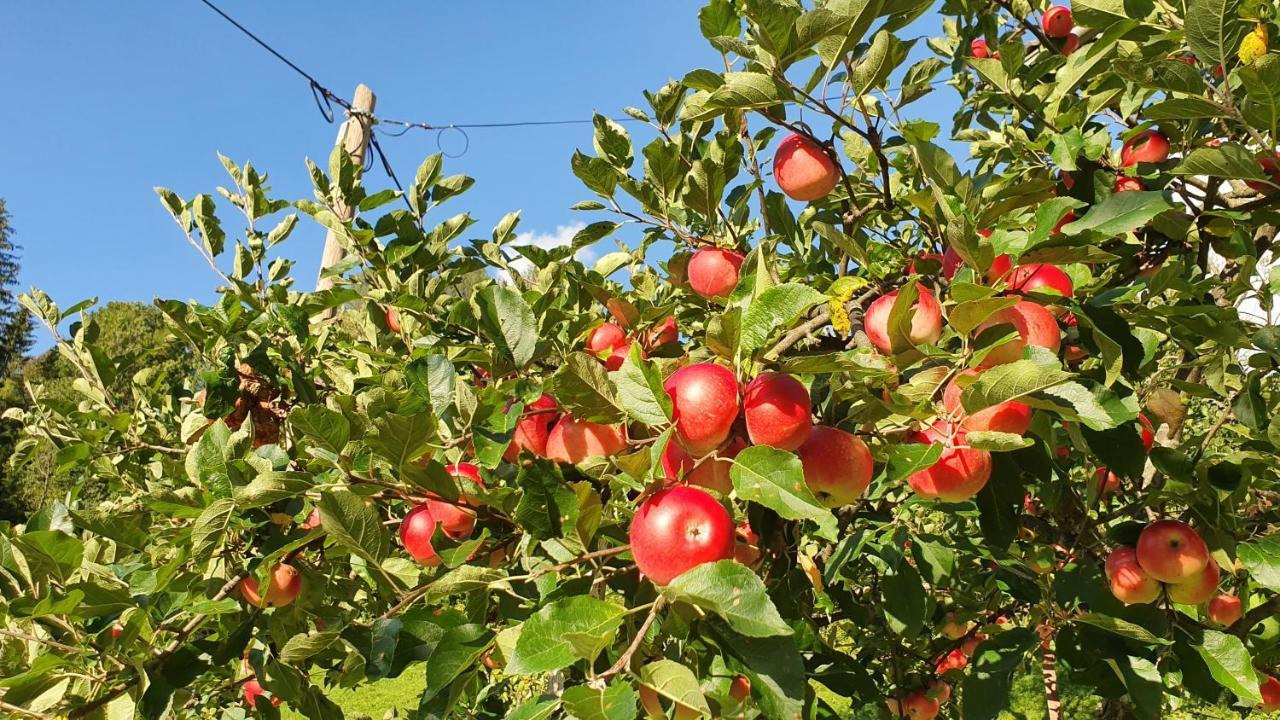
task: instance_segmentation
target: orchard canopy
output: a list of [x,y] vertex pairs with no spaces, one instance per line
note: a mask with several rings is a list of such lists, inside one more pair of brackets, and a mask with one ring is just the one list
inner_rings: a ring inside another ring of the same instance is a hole
[[[473,180],[428,157],[405,192],[369,189],[344,151],[309,167],[314,198],[277,199],[259,168],[225,159],[228,187],[187,198],[159,188],[160,204],[217,275],[216,304],[157,300],[174,334],[204,367],[176,397],[156,388],[145,368],[122,387],[90,319],[36,291],[23,300],[79,371],[74,402],[32,388],[15,462],[49,447],[62,474],[111,486],[105,503],[69,497],[0,534],[0,713],[12,718],[343,717],[330,693],[419,672],[426,680],[404,703],[412,718],[789,718],[881,717],[994,719],[1009,706],[1015,677],[1041,682],[1049,718],[1087,714],[1062,708],[1059,686],[1078,688],[1110,717],[1160,718],[1186,707],[1280,708],[1280,498],[1276,374],[1280,332],[1268,323],[1280,275],[1270,270],[1280,204],[1280,55],[1270,49],[1275,7],[1256,0],[1077,0],[1069,7],[1017,0],[714,0],[697,14],[710,62],[643,94],[644,143],[603,115],[568,163],[585,188],[575,209],[591,219],[569,246],[549,249],[516,244],[517,212],[480,234],[461,207]],[[333,231],[347,256],[326,271],[334,286],[307,293],[286,255],[312,253],[319,230]],[[962,97],[950,128],[912,114],[944,82]],[[944,36],[918,40],[903,31],[929,13]],[[618,245],[588,268],[574,254],[610,238]]]

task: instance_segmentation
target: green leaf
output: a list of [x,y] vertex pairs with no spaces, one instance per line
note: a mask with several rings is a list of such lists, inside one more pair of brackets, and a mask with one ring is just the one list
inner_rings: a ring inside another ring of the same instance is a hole
[[523,623],[513,654],[506,669],[509,674],[531,674],[548,672],[565,668],[581,658],[590,660],[611,643],[625,616],[625,609],[619,605],[583,595],[571,597],[556,601],[545,606]]
[[1153,104],[1145,109],[1144,114],[1146,119],[1158,121],[1165,120],[1186,120],[1222,117],[1226,111],[1219,105],[1211,101],[1196,97],[1181,97],[1166,100]]
[[1014,433],[991,431],[975,431],[967,434],[967,440],[969,445],[974,448],[996,452],[1008,452],[1032,446],[1034,442],[1030,439]]
[[961,402],[966,412],[971,414],[986,408],[1061,384],[1071,378],[1070,374],[1056,367],[1038,364],[1030,360],[1019,360],[1014,362],[995,366],[982,372],[977,379],[962,391]]
[[494,343],[496,347],[514,363],[517,368],[525,366],[533,356],[537,342],[538,326],[532,310],[520,294],[509,288],[492,284],[479,293],[478,299],[481,310],[481,328]]
[[653,363],[644,359],[638,343],[632,343],[628,356],[621,367],[613,375],[617,388],[618,401],[633,420],[649,426],[661,426],[671,422],[672,405],[670,397],[663,388],[663,380]]
[[474,565],[462,565],[449,571],[432,581],[425,597],[426,603],[431,603],[441,601],[451,596],[488,588],[492,584],[506,577],[506,572],[497,568],[491,568]]
[[886,30],[880,30],[872,39],[870,46],[855,67],[849,81],[855,95],[863,95],[873,88],[881,86],[895,66],[895,46],[902,43]]
[[908,639],[915,637],[923,627],[927,602],[926,591],[922,579],[916,569],[903,561],[894,573],[881,577],[881,590],[886,623],[891,631]]
[[616,680],[607,687],[600,689],[587,685],[577,685],[565,688],[561,698],[562,705],[568,714],[577,720],[634,720],[636,716],[638,697],[628,682]]
[[558,464],[539,460],[522,467],[516,481],[522,492],[513,516],[518,525],[536,539],[547,539],[560,536],[575,524],[580,512],[580,503],[572,488],[565,480]]
[[1267,405],[1262,395],[1260,374],[1256,371],[1249,375],[1248,379],[1232,404],[1232,410],[1237,420],[1250,429],[1260,431],[1268,425],[1269,417]]
[[826,296],[810,287],[797,283],[786,283],[769,287],[752,299],[742,319],[740,331],[740,346],[747,354],[761,348],[775,333],[789,329],[802,315],[815,305],[826,300]]
[[540,701],[536,698],[527,701],[514,708],[505,716],[504,720],[546,720],[551,717],[554,712],[559,709],[560,700],[550,700]]
[[1138,413],[1136,402],[1132,397],[1119,398],[1104,388],[1094,391],[1077,382],[1065,382],[1042,390],[1033,397],[1027,397],[1022,401],[1032,406],[1058,412],[1066,420],[1077,420],[1093,430],[1106,430],[1124,423],[1136,421]]
[[370,633],[370,647],[366,664],[366,674],[372,681],[388,676],[391,672],[394,659],[403,623],[399,618],[378,618],[373,623]]
[[1002,310],[1012,307],[1020,301],[1016,298],[998,297],[966,301],[958,304],[948,313],[948,323],[958,334],[967,335],[994,315]]
[[474,670],[480,658],[492,643],[493,633],[480,624],[464,624],[447,629],[432,653],[427,664],[426,677],[426,690],[420,698],[419,707],[444,692],[457,677]]
[[890,446],[890,453],[887,472],[887,479],[892,482],[897,482],[905,479],[914,473],[929,467],[936,463],[940,458],[944,448],[940,443],[896,443]]
[[792,634],[792,630],[783,620],[769,598],[763,582],[755,572],[733,560],[722,560],[697,566],[676,577],[662,592],[672,599],[683,601],[720,615],[736,632],[749,637],[763,637]]
[[249,484],[236,489],[234,495],[235,504],[242,508],[251,508],[262,507],[289,498],[299,496],[312,486],[312,477],[309,473],[266,471],[257,475]]
[[185,469],[189,479],[220,496],[229,494],[230,487],[229,470],[226,456],[232,432],[223,421],[219,420],[208,427],[188,453],[185,463]]
[[586,155],[576,150],[571,159],[571,169],[575,176],[579,178],[587,188],[601,196],[611,198],[614,194],[619,177],[619,172],[605,159]]
[[372,432],[363,438],[364,443],[377,455],[386,460],[402,472],[405,466],[420,458],[429,451],[436,436],[434,416],[429,411],[411,415],[383,412],[374,417],[372,421]]
[[995,720],[1002,711],[1009,709],[1012,699],[1012,687],[1014,674],[1036,642],[1035,634],[1025,628],[1015,628],[999,634],[981,644],[972,658],[970,671],[963,681],[962,701],[963,717],[967,720]]
[[1092,626],[1125,638],[1149,645],[1172,645],[1171,641],[1157,636],[1142,626],[1123,619],[1098,613],[1087,613],[1073,619],[1074,621]]
[[1234,56],[1242,38],[1248,30],[1248,26],[1240,16],[1241,0],[1187,0],[1184,24],[1187,42],[1192,52],[1203,62],[1211,64],[1227,64]]
[[1017,468],[1010,455],[994,455],[992,478],[979,492],[974,499],[979,511],[978,520],[983,539],[993,548],[1008,548],[1017,537],[1020,529],[1020,514],[1023,510],[1025,491],[1019,480]]
[[796,638],[789,636],[778,636],[763,638],[754,638],[741,635],[717,623],[706,625],[706,633],[727,656],[731,670],[745,674],[751,682],[752,696],[759,702],[764,718],[801,718],[807,683],[804,661],[797,647]]
[[192,556],[201,559],[211,558],[221,546],[225,538],[225,534],[233,517],[236,506],[234,501],[228,498],[221,498],[210,504],[197,518],[193,524],[191,532],[192,542]]
[[1280,124],[1280,56],[1269,52],[1249,65],[1241,67],[1238,73],[1245,91],[1246,100],[1243,111],[1246,119],[1260,128],[1274,128]]
[[1081,26],[1091,28],[1104,29],[1115,23],[1129,18],[1140,19],[1147,17],[1154,8],[1153,0],[1072,0],[1071,7],[1076,23]]
[[613,380],[599,360],[581,352],[574,352],[567,356],[564,362],[550,379],[548,391],[555,396],[558,402],[577,419],[599,423],[618,423],[626,420],[626,411],[618,397],[618,391]]
[[1172,207],[1160,192],[1137,192],[1113,193],[1102,202],[1094,206],[1081,218],[1064,226],[1061,231],[1064,235],[1073,236],[1088,231],[1099,233],[1108,236],[1122,234],[1143,226],[1153,218]]
[[1170,173],[1177,175],[1205,175],[1227,179],[1265,179],[1260,166],[1249,152],[1244,147],[1237,144],[1230,143],[1215,147],[1203,147],[1192,150]]
[[685,707],[695,709],[707,716],[712,715],[701,689],[697,676],[686,666],[676,661],[668,659],[661,659],[645,665],[640,672],[640,681],[664,697]]
[[854,49],[862,40],[864,35],[882,11],[885,0],[830,0],[823,6],[827,10],[843,18],[842,31],[827,36],[818,43],[817,52],[824,65],[830,67]]
[[298,664],[326,650],[338,640],[340,633],[336,631],[318,631],[310,634],[298,634],[289,639],[280,652],[280,662],[288,664]]
[[811,520],[819,525],[819,535],[833,541],[836,539],[836,520],[831,511],[821,505],[805,483],[802,463],[794,454],[766,446],[756,446],[745,449],[736,456],[730,474],[736,492],[741,499],[758,503],[775,511],[783,518],[791,520]]
[[593,116],[594,129],[593,144],[598,155],[605,158],[616,167],[624,171],[631,167],[634,159],[632,143],[629,135],[621,125],[607,117],[598,113]]
[[314,443],[335,454],[340,454],[350,438],[350,425],[345,416],[341,413],[319,405],[297,407],[289,413],[288,422]]
[[1253,665],[1253,658],[1238,637],[1227,633],[1205,629],[1202,642],[1194,647],[1205,662],[1213,678],[1221,685],[1234,693],[1242,702],[1252,705],[1260,702],[1259,681]]
[[1236,550],[1238,558],[1255,582],[1271,590],[1280,591],[1280,535],[1274,535],[1257,540],[1237,545]]
[[322,526],[326,533],[349,551],[374,563],[380,562],[388,550],[388,540],[377,511],[366,504],[362,498],[346,490],[333,490],[323,492],[317,505],[320,512]]

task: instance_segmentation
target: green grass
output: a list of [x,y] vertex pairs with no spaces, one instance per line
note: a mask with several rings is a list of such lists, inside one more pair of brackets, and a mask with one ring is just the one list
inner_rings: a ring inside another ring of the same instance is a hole
[[[327,693],[332,701],[342,708],[348,720],[359,720],[363,718],[381,720],[389,710],[400,709],[400,717],[412,716],[425,684],[425,664],[417,663],[408,668],[399,677],[362,685],[354,689],[331,689]],[[281,717],[287,720],[303,720],[303,716],[284,707]]]

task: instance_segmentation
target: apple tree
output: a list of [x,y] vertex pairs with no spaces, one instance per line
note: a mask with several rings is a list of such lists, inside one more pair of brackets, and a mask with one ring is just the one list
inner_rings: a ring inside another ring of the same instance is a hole
[[[110,485],[106,502],[63,501],[0,534],[0,708],[17,718],[343,717],[328,693],[421,671],[425,680],[410,716],[530,719],[940,717],[992,720],[1009,707],[1014,678],[1037,678],[1048,716],[1162,718],[1184,707],[1280,708],[1280,548],[1275,403],[1280,334],[1270,321],[1279,275],[1272,269],[1280,186],[1280,57],[1269,50],[1274,8],[1253,0],[1076,0],[1070,7],[1023,1],[712,0],[696,16],[714,62],[644,94],[635,134],[601,115],[571,162],[590,222],[563,248],[519,245],[515,212],[484,234],[456,206],[473,181],[428,157],[406,191],[371,191],[344,153],[310,169],[314,199],[277,199],[261,170],[224,159],[230,186],[189,198],[157,190],[178,231],[218,274],[218,302],[156,302],[203,369],[177,395],[158,391],[144,369],[124,383],[83,303],[64,309],[38,291],[23,299],[79,373],[72,400],[33,388],[15,461],[45,447],[63,474]],[[348,253],[324,291],[300,290],[283,249],[302,217],[336,233]],[[946,82],[962,99],[949,129],[920,117],[921,101]],[[943,35],[921,44],[908,29],[939,12]],[[611,237],[618,247],[587,267],[574,255]],[[1079,689],[1083,704],[1063,710],[1060,686]]]

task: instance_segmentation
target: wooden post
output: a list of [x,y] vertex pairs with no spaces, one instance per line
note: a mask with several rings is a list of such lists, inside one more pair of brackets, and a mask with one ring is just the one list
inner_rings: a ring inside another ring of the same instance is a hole
[[[356,89],[351,103],[353,111],[340,126],[335,145],[345,149],[358,171],[363,167],[373,125],[372,115],[376,105],[376,96],[365,84],[359,84]],[[323,277],[325,271],[343,259],[345,252],[334,230],[329,230],[326,235],[316,287],[317,291],[331,289],[335,283],[334,279]],[[348,223],[353,218],[353,209],[341,204],[335,209],[339,218]],[[324,313],[323,318],[330,319],[336,315],[336,310],[330,309]]]

